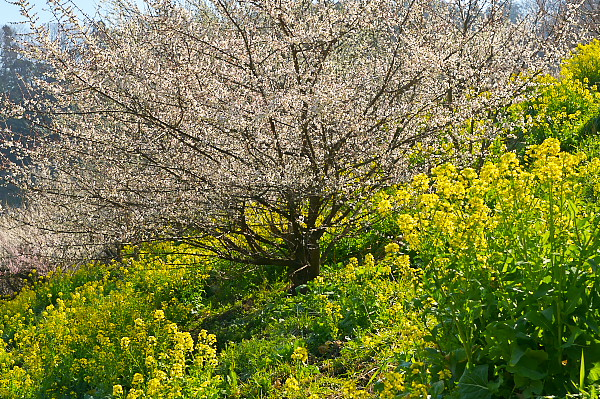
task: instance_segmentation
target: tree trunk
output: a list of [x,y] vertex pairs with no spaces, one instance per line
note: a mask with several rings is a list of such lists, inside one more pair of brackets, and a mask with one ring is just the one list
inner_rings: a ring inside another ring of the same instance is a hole
[[305,284],[318,276],[320,272],[321,260],[321,253],[319,243],[319,239],[313,234],[308,234],[304,238],[303,242],[299,246],[296,252],[296,261],[294,266],[290,270],[290,279],[292,283],[292,289],[294,289]]
[[323,203],[323,199],[318,196],[311,196],[308,201],[308,212],[303,220],[306,226],[301,226],[298,208],[294,201],[290,201],[290,208],[296,211],[290,213],[294,215],[291,221],[292,242],[294,243],[294,260],[289,269],[289,277],[292,284],[292,291],[297,292],[296,288],[301,286],[312,280],[318,276],[320,272],[321,260],[321,253],[319,241],[325,230],[321,228],[317,228],[317,221],[321,212],[321,207]]

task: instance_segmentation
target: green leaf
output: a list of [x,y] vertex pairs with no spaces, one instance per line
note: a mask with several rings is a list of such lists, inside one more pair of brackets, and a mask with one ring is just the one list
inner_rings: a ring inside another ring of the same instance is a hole
[[521,397],[528,398],[533,397],[542,393],[544,382],[543,380],[532,380],[524,376],[518,375],[514,375],[514,380],[515,386],[524,390]]
[[541,312],[541,313],[548,321],[552,321],[552,318],[554,314],[554,307],[549,307]]
[[527,348],[523,354],[519,358],[518,362],[515,364],[507,364],[507,371],[519,376],[525,377],[530,380],[541,380],[547,376],[547,372],[545,371],[548,358],[548,353],[543,350],[534,350]]
[[378,380],[373,384],[373,388],[375,392],[383,392],[385,386],[382,380]]
[[582,348],[581,355],[580,373],[579,384],[579,388],[580,392],[583,392],[585,385],[584,387],[585,373],[585,362],[583,349]]
[[434,398],[441,397],[442,394],[445,388],[445,384],[443,380],[441,380],[432,384],[431,388],[429,394],[430,392],[431,397]]
[[459,392],[459,397],[462,399],[491,399],[492,394],[488,386],[488,365],[481,365],[471,369],[466,369],[458,382]]
[[600,265],[600,255],[593,255],[586,260],[585,265],[588,265],[586,266],[591,267],[594,273],[598,270],[598,266]]
[[585,325],[595,333],[598,335],[600,335],[600,329],[593,317],[584,317],[582,321],[583,321],[583,325]]
[[524,391],[523,392],[523,396],[528,398],[532,397],[536,397],[540,395],[542,393],[543,387],[544,386],[543,381],[531,381]]
[[575,326],[569,326],[571,333],[568,339],[561,347],[564,349],[568,348],[574,345],[575,341],[583,332],[584,331]]
[[528,312],[525,316],[528,321],[532,323],[535,327],[541,328],[551,333],[554,330],[552,322],[552,316],[554,312],[553,307],[550,307],[541,312],[537,311],[532,311]]
[[533,300],[537,300],[544,297],[548,297],[554,290],[555,288],[552,282],[547,282],[549,283],[543,282],[533,294],[531,297]]
[[575,285],[569,286],[569,288],[565,299],[567,303],[564,309],[564,315],[568,315],[572,313],[577,307],[581,303],[581,299],[585,292],[585,287]]
[[517,345],[513,345],[511,349],[511,358],[509,362],[509,366],[516,366],[522,357],[525,353],[525,349],[524,349]]
[[589,383],[594,383],[600,380],[600,362],[596,362],[591,369],[588,374],[587,379]]

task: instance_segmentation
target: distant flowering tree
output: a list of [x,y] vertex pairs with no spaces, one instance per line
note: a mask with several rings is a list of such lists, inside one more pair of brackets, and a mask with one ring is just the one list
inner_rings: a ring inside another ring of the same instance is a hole
[[[25,281],[30,280],[34,277],[44,276],[52,270],[51,263],[45,256],[38,256],[45,251],[39,251],[37,247],[32,247],[33,241],[37,239],[39,245],[46,245],[51,242],[53,237],[43,237],[44,239],[40,241],[40,235],[35,233],[35,238],[29,236],[28,240],[23,240],[18,234],[14,234],[10,231],[0,231],[0,295],[9,295],[18,292],[23,286]],[[20,227],[19,231],[23,232],[25,230]],[[6,228],[6,224],[3,224],[3,228]],[[52,251],[56,253],[55,248]]]
[[35,225],[81,244],[176,238],[207,249],[221,258],[258,265],[268,264],[286,267],[295,286],[318,276],[322,257],[334,248],[336,240],[353,232],[365,216],[364,201],[372,193],[415,172],[409,156],[413,148],[483,148],[495,131],[461,127],[493,121],[494,115],[523,92],[529,77],[556,65],[567,49],[562,39],[571,26],[557,22],[551,34],[539,32],[539,15],[509,19],[510,2],[491,0],[343,0],[222,0],[186,2],[186,8],[171,0],[148,1],[143,11],[125,1],[118,2],[103,24],[85,23],[60,2],[50,2],[62,25],[62,40],[52,40],[45,28],[32,22],[34,42],[25,44],[26,54],[53,66],[49,77],[38,82],[48,93],[19,109],[36,127],[36,145],[25,148],[15,143],[10,149],[28,161],[12,169],[13,181],[23,189],[26,207],[12,211],[15,215],[33,208],[41,216]]

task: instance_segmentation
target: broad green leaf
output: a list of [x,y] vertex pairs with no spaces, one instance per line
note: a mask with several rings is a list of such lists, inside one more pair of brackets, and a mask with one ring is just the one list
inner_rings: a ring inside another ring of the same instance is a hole
[[442,397],[441,396],[445,388],[445,384],[443,380],[441,380],[432,384],[431,388],[429,392],[432,398]]
[[540,380],[546,377],[547,373],[546,370],[547,366],[546,365],[548,358],[548,353],[543,350],[534,350],[527,348],[524,353],[520,356],[519,361],[513,365],[511,364],[507,365],[507,371],[517,375],[525,377],[531,380]]
[[566,300],[566,305],[564,309],[564,315],[568,315],[572,313],[577,307],[581,303],[581,299],[585,292],[585,287],[581,286],[573,285],[569,287],[565,300]]
[[600,362],[597,362],[593,364],[593,366],[589,372],[587,377],[587,381],[590,383],[594,383],[600,380]]
[[552,322],[552,315],[554,311],[552,307],[550,307],[545,310],[541,312],[537,311],[532,311],[528,312],[525,316],[527,320],[531,322],[534,326],[538,327],[550,332],[554,330]]
[[459,390],[460,399],[491,399],[492,394],[488,386],[488,365],[481,365],[471,369],[466,369],[460,379],[458,384]]
[[511,358],[509,362],[509,366],[516,366],[522,357],[525,353],[526,349],[523,348],[517,345],[513,345],[511,349]]

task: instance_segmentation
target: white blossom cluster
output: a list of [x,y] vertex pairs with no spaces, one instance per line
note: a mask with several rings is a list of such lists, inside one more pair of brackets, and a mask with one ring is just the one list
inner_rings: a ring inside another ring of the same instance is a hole
[[[53,39],[33,20],[34,41],[23,44],[27,55],[52,65],[50,76],[35,83],[46,91],[20,110],[35,123],[35,135],[26,145],[13,142],[12,150],[25,160],[10,171],[24,192],[26,206],[11,213],[37,209],[39,227],[73,237],[74,242],[101,243],[184,236],[210,247],[222,257],[255,262],[301,265],[326,231],[348,234],[361,214],[361,204],[370,193],[416,172],[408,157],[417,144],[435,148],[448,141],[458,148],[481,147],[496,133],[493,120],[496,113],[524,92],[534,75],[551,70],[567,52],[574,36],[567,9],[563,18],[554,18],[551,30],[538,13],[511,19],[509,2],[493,0],[224,0],[188,2],[185,7],[172,0],[147,1],[145,10],[121,0],[102,24],[83,21],[63,3],[53,0],[51,7],[60,18],[63,36]],[[484,130],[455,129],[474,119],[485,124]]]

